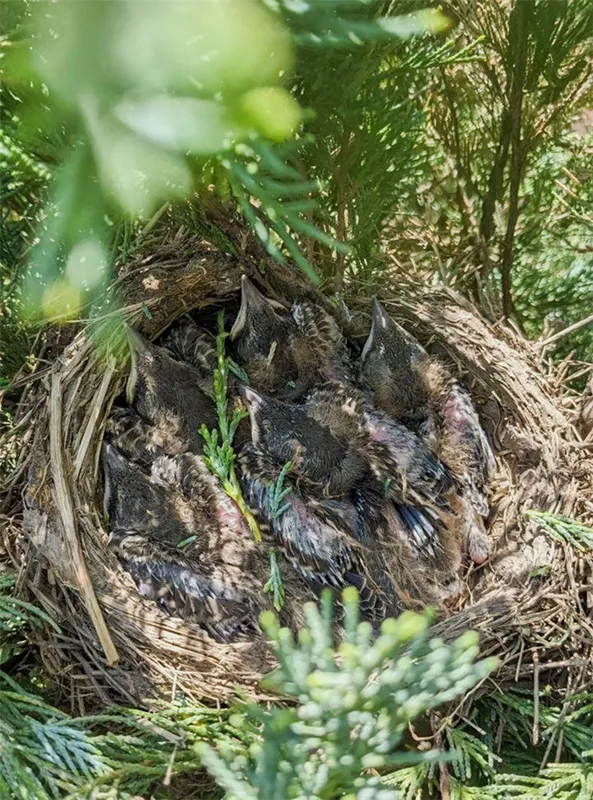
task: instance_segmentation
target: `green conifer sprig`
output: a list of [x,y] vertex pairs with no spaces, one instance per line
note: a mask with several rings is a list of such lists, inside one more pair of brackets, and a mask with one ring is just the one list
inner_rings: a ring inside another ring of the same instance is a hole
[[202,761],[229,797],[274,800],[303,797],[327,799],[338,797],[398,800],[399,793],[384,786],[376,773],[399,764],[433,761],[438,755],[395,753],[409,722],[419,714],[465,691],[495,668],[496,658],[476,663],[477,635],[468,632],[450,646],[428,637],[429,617],[407,612],[383,623],[380,637],[374,637],[370,624],[359,620],[357,592],[349,588],[343,593],[345,638],[336,648],[333,636],[333,601],[330,592],[323,596],[320,607],[310,603],[305,606],[306,627],[296,641],[289,630],[281,628],[272,612],[262,613],[261,624],[276,650],[280,666],[266,684],[274,687],[295,700],[295,708],[254,709],[251,713],[262,722],[262,746],[251,753],[251,759],[231,757],[204,744],[197,747]]
[[235,470],[235,455],[232,445],[238,425],[246,415],[245,409],[235,410],[229,415],[228,402],[228,381],[230,369],[230,359],[226,356],[225,341],[228,334],[225,330],[224,311],[220,311],[217,318],[218,330],[216,341],[217,351],[217,365],[213,375],[213,385],[217,412],[218,428],[210,432],[204,424],[199,431],[204,440],[204,459],[210,471],[218,477],[225,492],[236,503],[256,541],[261,542],[261,532],[254,516],[245,501]]
[[566,516],[552,514],[554,513],[532,510],[530,510],[525,513],[527,517],[536,521],[547,534],[554,539],[563,543],[570,545],[580,552],[587,552],[593,550],[593,528]]

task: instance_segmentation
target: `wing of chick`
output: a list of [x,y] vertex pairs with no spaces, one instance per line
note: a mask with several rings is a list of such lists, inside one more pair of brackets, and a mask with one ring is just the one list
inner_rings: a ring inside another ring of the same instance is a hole
[[434,557],[442,555],[444,551],[454,552],[453,542],[457,534],[457,522],[453,508],[458,490],[456,479],[446,465],[436,457],[417,434],[380,412],[367,408],[364,415],[365,425],[370,441],[370,451],[373,455],[372,462],[375,474],[384,484],[386,495],[394,501],[396,513],[409,533],[414,546],[419,552]]
[[384,461],[378,460],[376,468],[381,477],[391,481],[391,488],[399,494],[399,499],[404,500],[408,498],[421,500],[429,506],[446,511],[450,510],[449,498],[456,488],[457,484],[455,477],[445,463],[437,458],[417,434],[380,412],[373,410],[366,410],[364,417],[365,428],[372,442],[383,447],[374,449],[377,454],[383,454]]
[[[444,443],[443,448],[444,457],[448,456],[454,464],[456,456],[465,461],[465,469],[462,473],[470,491],[472,501],[478,513],[486,517],[489,511],[486,493],[486,488],[489,477],[495,466],[495,461],[493,453],[470,396],[466,389],[456,381],[452,381],[442,400],[441,411]],[[464,466],[462,461],[461,470]]]
[[184,316],[179,320],[161,337],[160,344],[170,352],[173,358],[189,363],[210,380],[213,372],[217,365],[216,339],[209,332],[199,327],[190,317]]
[[345,340],[338,325],[331,315],[319,306],[309,302],[294,302],[292,309],[292,316],[299,332],[291,338],[291,344],[299,376],[297,385],[293,394],[294,399],[299,397],[316,383],[327,381],[350,382],[354,379]]
[[272,532],[275,542],[292,565],[312,584],[339,589],[352,584],[358,589],[361,599],[361,610],[372,619],[383,618],[393,607],[395,597],[382,563],[378,568],[375,554],[356,539],[356,511],[341,502],[339,510],[324,502],[303,494],[293,484],[289,493],[280,501],[281,509],[276,508],[275,485],[278,469],[266,452],[253,445],[244,447],[240,457],[243,490],[247,499],[256,514]]
[[461,487],[457,513],[461,523],[462,538],[466,543],[470,557],[476,564],[481,564],[488,558],[491,548],[484,521],[489,512],[487,489],[490,475],[495,465],[494,456],[470,396],[466,389],[453,378],[443,365],[432,366],[430,382],[433,406],[439,421],[438,451],[440,456],[453,470],[459,479]]
[[148,469],[155,459],[166,453],[172,454],[183,451],[183,442],[178,438],[170,435],[145,421],[131,408],[113,408],[106,426],[106,434],[109,439],[126,458]]
[[173,359],[165,349],[151,344],[135,332],[130,332],[132,351],[132,366],[127,388],[128,399],[142,418],[156,427],[168,436],[178,438],[183,442],[187,451],[202,452],[203,441],[199,431],[203,423],[210,429],[217,425],[216,407],[212,398],[211,383],[192,366]]
[[142,596],[155,601],[167,613],[198,625],[219,641],[228,642],[241,635],[245,635],[259,630],[258,617],[261,609],[253,585],[248,589],[246,575],[234,566],[223,564],[217,566],[186,557],[181,550],[165,540],[147,537],[144,531],[116,528],[111,535],[111,545],[124,566],[132,575]]

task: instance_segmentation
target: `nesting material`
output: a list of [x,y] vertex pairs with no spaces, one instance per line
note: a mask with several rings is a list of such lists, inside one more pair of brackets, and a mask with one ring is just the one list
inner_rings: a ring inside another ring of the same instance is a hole
[[[194,699],[229,700],[239,686],[253,697],[265,698],[258,681],[274,664],[266,643],[258,632],[229,643],[214,640],[204,629],[163,612],[153,601],[144,599],[109,543],[100,465],[105,431],[115,401],[123,392],[130,367],[96,347],[97,330],[83,329],[52,355],[52,364],[27,391],[20,410],[21,418],[36,419],[20,453],[24,503],[22,548],[28,553],[28,582],[42,605],[56,617],[63,634],[47,637],[43,653],[52,672],[63,672],[79,700],[89,693],[133,703],[172,685]],[[591,675],[591,634],[588,619],[589,564],[584,556],[550,538],[524,515],[530,509],[553,511],[591,522],[592,465],[586,448],[538,368],[533,350],[509,330],[490,327],[467,303],[452,293],[409,286],[399,288],[396,296],[380,292],[387,313],[415,335],[429,353],[437,355],[468,387],[497,458],[490,484],[487,532],[492,552],[479,568],[466,559],[461,573],[462,591],[435,626],[439,635],[451,640],[467,627],[479,630],[483,652],[502,656],[497,685],[532,674],[534,662],[549,682],[564,684],[569,675],[573,692],[586,687]],[[218,308],[228,306],[230,320],[237,311],[242,274],[255,278],[277,302],[289,307],[295,295],[305,294],[331,311],[325,299],[281,269],[266,271],[266,280],[256,271],[262,255],[245,252],[241,258],[225,255],[182,230],[173,232],[164,228],[156,230],[133,261],[123,268],[116,282],[128,323],[152,342],[190,310],[213,318]],[[362,348],[370,326],[369,299],[347,298],[353,317],[338,314],[336,320],[346,336]]]

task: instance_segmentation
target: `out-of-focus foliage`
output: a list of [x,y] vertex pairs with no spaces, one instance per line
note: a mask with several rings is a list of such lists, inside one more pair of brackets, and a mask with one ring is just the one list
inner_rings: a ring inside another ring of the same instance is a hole
[[[6,79],[1,89],[4,127],[0,148],[3,165],[2,314],[14,343],[2,354],[7,365],[21,363],[26,342],[16,315],[18,274],[29,261],[28,307],[47,317],[76,318],[100,295],[116,255],[126,253],[135,213],[147,216],[196,185],[213,184],[224,197],[232,196],[276,259],[292,258],[313,277],[312,266],[339,291],[346,278],[371,283],[403,273],[425,281],[442,280],[476,299],[493,318],[509,313],[531,337],[585,318],[592,303],[591,181],[592,23],[588,0],[512,0],[502,3],[466,1],[430,11],[421,0],[266,0],[207,0],[203,3],[150,3],[96,2],[28,3],[14,0],[4,12]],[[591,326],[559,340],[552,355],[592,358]],[[49,176],[53,179],[49,205],[41,206]]]
[[[307,627],[301,632],[298,646],[288,631],[280,628],[271,613],[265,626],[278,651],[280,670],[269,677],[270,686],[295,699],[295,707],[267,710],[253,705],[232,710],[210,709],[179,699],[171,703],[154,701],[148,711],[121,709],[92,717],[72,717],[46,703],[36,691],[26,689],[5,672],[0,671],[0,797],[20,799],[81,798],[124,800],[184,781],[176,796],[227,797],[280,800],[305,796],[323,798],[346,796],[398,800],[399,795],[365,772],[403,761],[434,763],[434,755],[404,757],[394,752],[409,722],[424,711],[456,697],[488,674],[497,662],[492,658],[477,662],[477,637],[470,632],[451,645],[429,638],[428,618],[410,613],[384,623],[382,635],[372,643],[369,624],[359,624],[356,591],[345,596],[347,639],[336,651],[332,642],[331,597],[324,598],[321,614],[313,605],[307,611]],[[11,596],[13,581],[6,577],[0,580],[0,629],[21,630],[25,624],[53,624],[45,614]],[[205,782],[201,763],[209,769],[221,789]]]
[[378,39],[387,41],[441,28],[449,22],[440,12],[419,12],[402,17],[381,15],[379,5],[362,0],[322,3],[316,0],[267,4],[256,0],[204,0],[200,2],[77,2],[31,2],[24,23],[13,32],[6,68],[8,87],[23,104],[19,122],[24,138],[59,133],[68,145],[60,151],[38,245],[32,253],[22,293],[27,312],[45,319],[75,320],[103,288],[109,273],[109,231],[120,216],[149,219],[162,203],[185,199],[195,186],[214,177],[229,186],[256,232],[279,261],[288,253],[314,280],[317,274],[293,236],[297,233],[329,247],[345,248],[305,216],[314,209],[319,180],[310,180],[291,162],[307,139],[298,133],[304,111],[290,91],[298,44],[314,42],[323,51],[336,46],[350,49]]
[[[445,65],[431,75],[431,83],[420,99],[425,113],[420,148],[425,154],[423,178],[418,180],[412,195],[396,205],[389,230],[388,261],[401,269],[411,266],[421,280],[441,279],[473,298],[494,318],[509,316],[531,336],[540,335],[553,314],[561,328],[588,316],[593,303],[593,227],[591,181],[593,78],[593,20],[590,4],[584,0],[564,3],[553,0],[516,0],[506,3],[464,1],[453,5],[461,24],[455,30],[458,47],[474,42],[473,59],[464,64]],[[572,350],[584,361],[593,359],[593,333],[590,326],[559,342],[556,355],[561,358]]]
[[476,634],[467,633],[451,645],[429,638],[427,618],[407,611],[396,620],[384,621],[380,636],[374,639],[370,623],[359,622],[356,591],[348,589],[344,592],[345,638],[335,650],[332,629],[332,600],[329,594],[323,598],[320,611],[313,605],[305,607],[307,626],[296,643],[290,630],[280,628],[271,613],[261,620],[279,656],[279,670],[268,680],[296,702],[296,707],[253,712],[262,725],[262,744],[250,751],[251,758],[214,750],[205,744],[197,748],[203,762],[231,800],[286,800],[304,797],[398,800],[399,794],[382,787],[381,778],[372,771],[381,772],[402,763],[432,761],[435,754],[396,753],[409,723],[417,716],[466,691],[495,667],[496,658],[473,663],[478,651]]

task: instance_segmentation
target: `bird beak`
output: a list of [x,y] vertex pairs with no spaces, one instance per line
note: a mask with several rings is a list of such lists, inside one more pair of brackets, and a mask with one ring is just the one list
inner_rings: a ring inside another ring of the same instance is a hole
[[126,386],[126,398],[129,404],[132,404],[135,396],[138,374],[138,356],[152,356],[149,342],[140,334],[128,325],[127,330],[131,356],[130,372]]
[[267,303],[267,299],[244,274],[243,274],[241,289],[241,304],[239,312],[230,332],[232,342],[244,327],[246,323],[248,314],[252,314]]
[[128,338],[132,352],[145,353],[150,353],[151,348],[150,343],[138,332],[128,325]]
[[388,324],[388,318],[383,307],[376,298],[374,298],[372,308],[372,318],[371,329],[361,355],[361,361],[364,362],[373,347],[375,336],[380,329],[386,329]]
[[383,307],[376,297],[374,298],[372,312],[372,329],[376,329],[381,328],[386,329],[389,323],[389,319]]
[[249,410],[259,408],[263,402],[263,397],[253,389],[241,383],[238,387],[238,391],[244,403]]
[[109,509],[113,492],[113,486],[114,476],[121,465],[123,458],[112,444],[104,442],[102,447],[104,480],[105,485],[104,490],[104,497],[103,506],[105,517],[109,517]]

